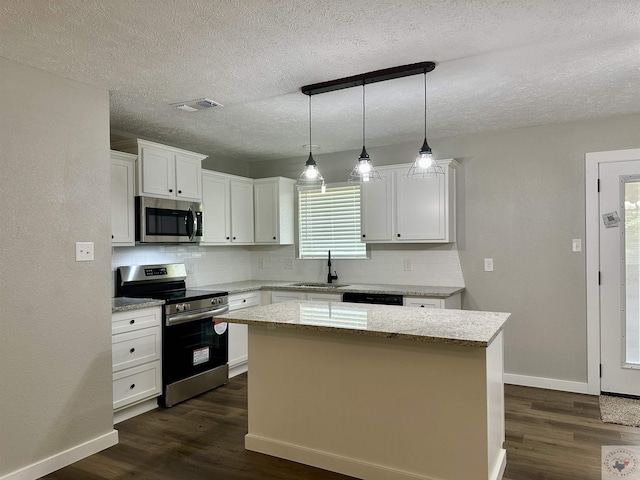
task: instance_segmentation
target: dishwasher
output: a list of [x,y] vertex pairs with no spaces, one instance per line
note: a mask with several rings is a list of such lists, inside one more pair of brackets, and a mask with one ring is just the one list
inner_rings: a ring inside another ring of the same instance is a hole
[[387,294],[367,293],[345,292],[343,295],[343,302],[360,303],[375,304],[394,305],[403,306],[403,295]]

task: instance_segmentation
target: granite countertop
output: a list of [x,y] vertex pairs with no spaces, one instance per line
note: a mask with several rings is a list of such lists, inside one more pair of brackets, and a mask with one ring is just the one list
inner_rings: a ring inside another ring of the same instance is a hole
[[161,300],[146,298],[114,297],[116,298],[112,298],[112,313],[131,310],[139,309],[143,308],[161,306],[165,304],[164,300]]
[[353,292],[360,293],[371,293],[392,294],[408,296],[447,298],[460,292],[464,291],[464,287],[455,287],[412,285],[357,284],[345,284],[339,283],[331,284],[308,282],[304,285],[298,285],[306,282],[300,281],[281,281],[259,280],[242,281],[202,286],[198,288],[228,291],[231,294],[257,290],[287,290],[292,291],[315,292],[325,291],[335,293]]
[[331,332],[335,332],[412,340],[425,342],[451,344],[474,347],[487,347],[502,329],[510,313],[436,309],[426,309],[414,307],[360,304],[336,302],[293,301],[243,309],[217,317],[228,322],[279,328],[290,328]]

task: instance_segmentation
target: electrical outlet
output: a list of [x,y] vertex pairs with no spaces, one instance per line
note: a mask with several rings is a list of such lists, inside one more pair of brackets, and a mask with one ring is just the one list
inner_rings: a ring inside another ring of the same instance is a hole
[[404,262],[404,271],[411,271],[412,269],[412,264],[410,259],[405,259]]
[[85,261],[94,261],[94,242],[76,242],[76,262]]
[[265,267],[265,263],[263,258],[260,258],[258,261],[258,268],[260,269],[264,269]]
[[485,258],[484,261],[484,269],[485,271],[490,272],[494,271],[494,267],[493,258]]
[[285,268],[286,269],[293,269],[293,265],[294,263],[293,258],[286,258],[284,262]]

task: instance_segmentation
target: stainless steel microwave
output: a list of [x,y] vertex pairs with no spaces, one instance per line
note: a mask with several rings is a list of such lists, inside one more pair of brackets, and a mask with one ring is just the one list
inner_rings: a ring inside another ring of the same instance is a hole
[[202,203],[138,196],[136,200],[136,242],[143,243],[194,243],[202,240],[203,220]]

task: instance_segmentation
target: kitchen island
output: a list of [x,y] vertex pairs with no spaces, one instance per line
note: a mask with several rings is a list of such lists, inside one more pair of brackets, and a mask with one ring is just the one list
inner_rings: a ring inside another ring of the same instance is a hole
[[249,358],[248,431],[244,448],[364,479],[483,480],[501,479],[506,463],[504,440],[503,350],[502,329],[510,314],[456,310],[438,310],[380,305],[297,301],[244,309],[222,316],[218,320],[249,325]]

